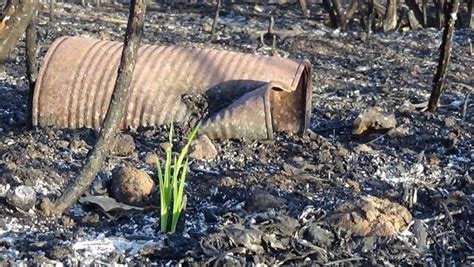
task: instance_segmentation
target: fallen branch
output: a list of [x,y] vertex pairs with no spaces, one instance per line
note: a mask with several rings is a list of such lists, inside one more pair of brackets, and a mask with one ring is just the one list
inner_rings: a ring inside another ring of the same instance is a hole
[[41,207],[45,215],[61,214],[68,210],[79,198],[83,194],[93,181],[98,171],[101,167],[108,154],[119,124],[122,119],[127,97],[130,90],[130,86],[135,65],[142,34],[147,0],[132,0],[130,4],[130,11],[125,38],[120,64],[118,70],[118,76],[115,85],[110,105],[103,123],[99,138],[78,178],[69,186],[64,194],[53,203],[47,200],[43,201]]
[[[451,54],[453,34],[459,8],[460,0],[452,0],[447,11],[447,18],[443,33],[442,42],[440,49],[441,50],[436,73],[433,80],[433,89],[429,101],[427,110],[430,112],[434,112],[437,107],[441,93],[443,89],[447,74]],[[440,2],[443,0],[437,0]]]

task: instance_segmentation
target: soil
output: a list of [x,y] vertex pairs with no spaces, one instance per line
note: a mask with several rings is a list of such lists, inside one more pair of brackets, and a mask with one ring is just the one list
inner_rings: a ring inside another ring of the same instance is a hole
[[[43,217],[37,208],[43,198],[59,196],[66,186],[74,181],[98,135],[90,129],[28,128],[28,87],[25,72],[24,41],[20,42],[7,63],[0,85],[0,265],[8,263],[44,264],[60,262],[68,266],[92,264],[195,264],[218,265],[228,264],[411,265],[470,265],[474,263],[473,191],[474,155],[474,102],[464,103],[469,92],[472,100],[474,59],[470,48],[473,32],[464,28],[455,31],[452,59],[440,108],[432,115],[416,108],[428,100],[437,63],[441,31],[431,28],[418,31],[374,32],[369,39],[356,23],[345,34],[324,25],[328,20],[319,4],[311,5],[311,19],[303,18],[296,4],[283,5],[225,4],[219,20],[217,41],[211,43],[209,30],[213,16],[212,5],[163,4],[148,12],[142,43],[187,45],[270,55],[271,47],[261,45],[255,33],[267,30],[269,15],[275,17],[275,30],[293,33],[278,39],[276,50],[280,57],[307,58],[313,65],[313,105],[310,130],[302,136],[279,133],[274,140],[246,142],[240,139],[214,142],[218,155],[214,160],[192,160],[185,190],[187,197],[186,211],[176,234],[170,236],[159,231],[159,197],[156,189],[144,210],[117,209],[107,212],[94,205],[77,203],[66,215],[52,218]],[[40,11],[38,24],[42,58],[53,40],[64,35],[79,35],[122,41],[128,12],[125,8],[84,6],[68,3],[57,3],[57,19],[51,22],[46,12]],[[133,137],[132,150],[109,156],[87,195],[107,195],[112,170],[120,166],[132,166],[156,177],[156,167],[150,164],[150,154],[164,159],[163,145],[168,139],[168,129],[164,126],[125,133]],[[368,209],[358,208],[361,217],[377,216],[377,223],[387,226],[382,220],[397,221],[393,235],[365,234],[378,232],[337,226],[328,219],[352,203],[356,205],[374,197],[383,205],[383,215],[368,214]],[[385,131],[353,135],[353,123],[359,114],[375,106],[394,115],[400,130],[395,134]],[[37,198],[37,206],[24,213],[10,204],[2,192],[23,185],[33,188]],[[182,145],[189,128],[181,125],[176,132],[175,147]]]

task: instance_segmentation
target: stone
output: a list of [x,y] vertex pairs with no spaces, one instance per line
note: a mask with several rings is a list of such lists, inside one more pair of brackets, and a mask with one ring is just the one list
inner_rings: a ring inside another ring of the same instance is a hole
[[263,191],[254,191],[248,200],[246,201],[245,206],[246,210],[253,212],[262,212],[269,209],[276,208],[280,207],[285,204],[285,200],[281,198],[273,196],[273,195],[267,192]]
[[399,126],[400,127],[396,127],[388,131],[387,135],[392,138],[401,138],[406,137],[409,133],[409,129],[405,127]]
[[134,140],[132,136],[128,134],[119,134],[115,137],[114,142],[111,151],[112,154],[118,156],[128,156],[132,154],[135,150],[135,145]]
[[8,191],[6,196],[6,200],[8,204],[20,210],[25,211],[25,212],[34,207],[34,206],[36,202],[36,193],[32,187],[26,186],[19,186],[14,189]]
[[112,194],[115,199],[120,202],[130,205],[140,205],[149,197],[152,192],[155,184],[152,178],[145,172],[141,170],[130,167],[120,167],[115,169],[112,176],[111,189]]
[[332,214],[326,218],[327,223],[335,228],[339,228],[352,233],[352,235],[365,237],[366,236],[389,237],[394,235],[404,230],[412,220],[412,214],[404,207],[387,199],[381,199],[370,195],[368,196],[363,196],[351,202],[347,202],[337,207]]
[[365,111],[358,116],[354,121],[353,134],[360,135],[369,132],[369,131],[388,130],[396,127],[397,122],[394,113],[389,113],[383,112],[381,108],[377,107],[373,107]]
[[373,149],[369,146],[366,144],[361,144],[357,145],[354,149],[357,153],[369,153],[373,152]]
[[87,226],[89,226],[96,227],[100,225],[100,219],[99,215],[94,213],[95,214],[88,214],[84,216],[81,220],[81,223]]
[[144,159],[143,160],[146,164],[152,167],[156,168],[158,162],[160,158],[155,154],[153,153],[147,153]]
[[313,223],[305,230],[304,234],[304,238],[309,241],[316,245],[324,247],[327,247],[331,245],[331,244],[334,240],[334,234],[330,231],[323,228],[317,224]]
[[218,152],[214,145],[207,135],[199,135],[196,139],[191,142],[190,148],[190,152],[189,156],[192,158],[200,160],[211,160],[216,158],[218,154]]
[[227,187],[231,188],[236,186],[238,183],[232,178],[228,176],[225,176],[218,181],[217,185],[220,187]]
[[0,184],[0,197],[6,197],[7,194],[10,189],[11,185],[7,183],[4,183]]

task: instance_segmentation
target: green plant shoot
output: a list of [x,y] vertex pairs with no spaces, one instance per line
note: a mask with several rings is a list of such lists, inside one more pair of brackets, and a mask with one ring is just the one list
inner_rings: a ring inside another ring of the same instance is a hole
[[[198,132],[199,124],[188,134],[186,144],[182,149],[178,157],[172,157],[173,124],[171,122],[169,136],[169,145],[165,150],[166,160],[162,171],[161,162],[157,162],[157,166],[160,195],[160,206],[161,210],[160,217],[160,229],[164,232],[175,233],[179,217],[184,207],[184,189],[185,181],[188,169],[188,160],[187,156],[189,147],[192,141]],[[171,227],[168,228],[170,217],[171,212]]]

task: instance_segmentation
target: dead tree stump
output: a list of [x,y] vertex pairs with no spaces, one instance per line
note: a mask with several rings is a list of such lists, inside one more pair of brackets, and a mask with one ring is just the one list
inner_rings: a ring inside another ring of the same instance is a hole
[[443,89],[447,74],[451,54],[453,34],[457,18],[457,14],[459,9],[460,0],[452,0],[446,13],[446,21],[443,33],[442,42],[440,49],[440,55],[439,59],[436,73],[433,80],[433,87],[431,95],[429,101],[427,110],[430,112],[434,112],[437,107],[441,93]]
[[0,23],[0,65],[3,65],[7,59],[9,54],[25,31],[33,15],[37,9],[39,3],[38,0],[10,0],[5,7]]
[[122,120],[124,108],[130,88],[133,73],[137,59],[138,49],[141,41],[141,37],[143,29],[147,0],[132,0],[130,4],[130,11],[122,54],[120,64],[118,70],[118,76],[115,85],[110,105],[103,123],[99,138],[97,142],[92,150],[88,159],[78,178],[69,186],[62,196],[53,203],[46,199],[43,203],[41,207],[45,215],[61,214],[68,210],[79,198],[83,194],[93,181],[106,158],[115,137],[119,122]]

